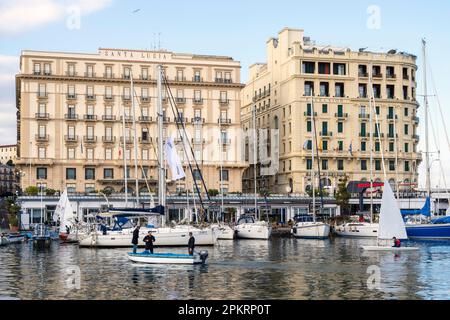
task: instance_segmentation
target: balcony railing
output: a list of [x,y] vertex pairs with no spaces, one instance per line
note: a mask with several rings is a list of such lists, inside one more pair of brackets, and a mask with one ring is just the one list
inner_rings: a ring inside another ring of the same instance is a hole
[[388,79],[396,79],[397,78],[396,74],[387,74],[386,77]]
[[37,96],[38,96],[39,99],[47,99],[48,97],[48,93],[46,92],[38,92]]
[[224,138],[220,138],[219,140],[218,138],[218,143],[224,145],[230,145],[231,143],[231,139]]
[[116,137],[110,136],[103,136],[102,139],[103,142],[106,143],[114,143],[116,141]]
[[96,100],[96,95],[94,94],[86,94],[86,100],[92,101]]
[[323,137],[332,137],[333,135],[333,133],[328,131],[326,132],[320,132],[320,136]]
[[368,77],[368,73],[366,72],[359,72],[358,74],[359,78],[367,78]]
[[192,82],[203,82],[203,78],[201,77],[195,76],[192,78]]
[[219,118],[218,121],[219,124],[231,124],[231,119],[227,118]]
[[86,114],[85,116],[84,114],[84,120],[89,121],[96,121],[97,119],[97,115]]
[[[125,116],[125,122],[131,122],[133,121],[133,117],[131,116]],[[124,117],[122,116],[121,115],[120,120],[123,121]]]
[[192,138],[191,141],[193,144],[203,144],[207,141],[204,139],[203,139]]
[[186,98],[178,97],[176,99],[176,103],[182,104],[186,103]]
[[144,139],[143,137],[139,137],[139,143],[144,144],[150,144],[152,142],[152,138],[150,137]]
[[114,101],[114,96],[111,96],[105,95],[104,98],[105,101]]
[[398,115],[392,115],[394,114],[390,115],[387,115],[387,120],[395,120],[393,119],[398,120]]
[[85,72],[84,75],[85,77],[90,78],[94,78],[96,77],[96,73],[90,72]]
[[387,136],[388,139],[393,139],[398,138],[398,134],[388,133]]
[[191,122],[194,123],[205,123],[205,118],[195,117],[196,118],[191,118]]
[[186,81],[186,77],[182,76],[176,76],[175,79],[175,81],[179,82],[183,82]]
[[35,136],[36,141],[39,142],[48,142],[49,140],[49,135],[45,135],[39,134]]
[[148,116],[140,116],[139,118],[139,122],[144,122],[149,123],[147,122],[152,122],[152,117]]
[[36,119],[44,120],[48,120],[49,118],[49,113],[36,113],[35,116]]
[[75,77],[79,74],[77,72],[67,71],[66,72],[66,76],[71,77]]
[[120,142],[123,143],[124,143],[124,140],[126,144],[130,144],[134,143],[134,137],[129,137],[123,138],[125,137],[120,137]]
[[151,79],[152,78],[148,75],[142,75],[142,73],[139,77],[140,81],[141,80],[147,81]]
[[335,113],[335,117],[341,119],[348,118],[348,113]]
[[415,116],[413,117],[412,118],[413,122],[416,122],[414,123],[419,124],[420,120],[420,118],[416,116]]
[[202,98],[194,98],[193,101],[194,104],[198,105],[203,104],[204,99]]
[[142,97],[140,99],[142,103],[149,103],[151,100],[151,98],[149,97],[140,96]]
[[67,100],[76,100],[77,98],[77,94],[73,93],[68,93],[67,96]]
[[103,115],[102,118],[103,121],[114,121],[116,120],[116,116],[112,115]]
[[419,141],[420,140],[420,136],[418,135],[413,135],[413,139]]
[[78,115],[76,114],[65,114],[65,120],[74,120],[74,121],[78,120]]
[[[312,112],[304,112],[304,116],[307,117],[312,117]],[[314,117],[318,116],[317,115],[317,112],[314,112]]]
[[65,137],[65,141],[68,142],[78,142],[78,136],[72,135],[66,135]]
[[373,73],[373,78],[382,78],[383,76],[383,74],[381,73]]
[[111,73],[104,73],[103,76],[104,78],[109,79],[113,79],[115,78],[115,74]]
[[371,117],[369,116],[371,115],[367,114],[363,113],[365,114],[359,114],[359,119],[368,119]]
[[229,99],[220,99],[219,102],[219,104],[223,106],[224,105],[229,105],[230,101]]
[[84,136],[83,141],[87,143],[96,143],[97,141],[97,137],[95,136]]
[[122,95],[122,100],[127,101],[131,101],[131,96],[129,95]]
[[182,117],[178,117],[174,118],[176,122],[181,123],[186,123],[188,122],[188,118]]

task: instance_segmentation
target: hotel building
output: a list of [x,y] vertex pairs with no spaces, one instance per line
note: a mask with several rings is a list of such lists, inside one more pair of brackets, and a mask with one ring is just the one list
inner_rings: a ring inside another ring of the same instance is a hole
[[0,145],[0,164],[7,164],[7,162],[11,161],[14,163],[16,162],[17,154],[17,145]]
[[[257,186],[262,190],[279,193],[305,193],[311,186],[311,169],[313,165],[316,173],[316,188],[318,188],[318,168],[317,159],[312,163],[313,124],[311,115],[313,108],[320,160],[321,180],[322,186],[332,189],[345,179],[357,181],[370,181],[370,134],[373,133],[373,181],[384,181],[382,151],[388,180],[394,185],[397,178],[400,186],[417,183],[418,175],[417,168],[421,161],[421,155],[417,150],[419,139],[417,132],[419,121],[417,114],[416,85],[415,76],[417,68],[415,56],[401,52],[376,53],[363,50],[353,51],[348,48],[317,45],[299,30],[285,28],[277,37],[267,40],[267,62],[250,66],[248,82],[242,92],[242,126],[244,130],[254,130],[253,121],[256,116],[256,127],[262,129],[279,129],[279,171],[271,176],[263,176],[259,174],[261,166],[257,166]],[[249,168],[243,175],[243,190],[253,192],[254,178],[253,168]],[[375,101],[371,127],[369,100],[371,94],[369,80],[371,74]],[[380,126],[376,126],[377,118]]]
[[[139,192],[155,191],[157,184],[157,66],[162,64],[170,91],[163,89],[164,127],[164,137],[173,136],[188,176],[185,180],[167,184],[171,192],[194,189],[192,175],[187,168],[188,160],[182,146],[192,147],[208,189],[219,189],[222,185],[225,192],[241,192],[242,173],[245,167],[239,152],[240,110],[240,92],[243,86],[240,82],[240,63],[229,57],[174,53],[165,51],[150,51],[99,49],[98,53],[90,54],[26,51],[22,51],[20,71],[16,78],[18,116],[17,121],[18,163],[23,173],[23,187],[40,185],[57,190],[67,189],[71,192],[92,192],[105,189],[109,192],[124,192],[125,174],[123,157],[127,157],[128,192],[135,192],[134,146],[135,136],[133,120],[136,121]],[[185,125],[188,141],[182,139],[177,129],[176,118]],[[136,108],[133,115],[132,100],[134,95]],[[131,91],[131,81],[133,77],[135,95]],[[198,180],[199,174],[195,171],[194,175]]]

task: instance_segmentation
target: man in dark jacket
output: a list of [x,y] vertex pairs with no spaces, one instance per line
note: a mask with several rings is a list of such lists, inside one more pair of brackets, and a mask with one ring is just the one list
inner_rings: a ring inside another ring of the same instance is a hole
[[149,231],[147,236],[145,236],[143,240],[145,244],[145,250],[147,253],[149,250],[152,255],[153,253],[153,242],[155,241],[155,237],[152,235],[152,231]]
[[195,242],[195,238],[193,236],[192,232],[189,232],[189,235],[190,239],[189,237],[188,247],[189,255],[193,255],[194,254]]
[[137,253],[138,246],[139,234],[140,226],[138,225],[133,232],[132,242],[133,246],[133,253]]

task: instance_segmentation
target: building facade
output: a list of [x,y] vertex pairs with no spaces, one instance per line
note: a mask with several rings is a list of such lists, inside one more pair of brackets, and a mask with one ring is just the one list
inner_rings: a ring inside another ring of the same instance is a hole
[[[241,192],[242,173],[245,167],[238,149],[240,125],[240,92],[243,86],[240,82],[240,63],[229,57],[173,53],[165,51],[149,51],[101,49],[95,54],[23,51],[21,57],[21,69],[16,78],[18,118],[18,164],[23,173],[23,187],[40,185],[57,190],[67,189],[71,192],[92,192],[105,189],[111,192],[123,192],[125,183],[124,156],[127,160],[128,191],[135,192],[135,139],[137,143],[139,192],[155,191],[157,184],[157,65],[163,65],[165,78],[168,85],[163,88],[164,138],[173,137],[184,166],[188,170],[188,163],[193,161],[194,154],[203,175],[208,189],[218,189],[222,186],[225,192]],[[187,170],[187,176],[185,180],[167,184],[170,191],[193,190],[193,175],[199,178],[198,172],[191,173]],[[186,127],[184,139],[177,128],[176,119]],[[134,95],[131,91],[132,78],[134,83]],[[183,142],[187,148],[189,156],[184,151]],[[135,101],[134,114],[132,101],[133,97]]]
[[[343,179],[366,181],[384,181],[383,161],[388,180],[395,186],[410,186],[418,181],[418,167],[421,161],[421,155],[417,149],[419,138],[417,132],[419,121],[417,114],[416,86],[415,75],[417,68],[415,56],[393,50],[387,53],[368,52],[363,49],[357,51],[329,46],[319,46],[305,36],[303,30],[285,29],[280,32],[278,37],[269,39],[267,43],[267,62],[250,66],[248,82],[242,92],[242,126],[244,130],[253,130],[255,120],[257,129],[279,129],[279,171],[271,176],[260,176],[261,165],[257,166],[257,185],[260,189],[278,193],[282,192],[305,193],[312,185],[312,168],[315,173],[315,187],[319,185],[318,168],[322,186],[334,190]],[[246,192],[254,189],[254,172],[251,167],[244,173],[243,188]],[[320,163],[312,162],[312,142],[318,147]],[[374,104],[370,109],[369,99],[372,95],[369,83],[372,77]],[[373,151],[373,175],[370,174],[371,144]],[[373,144],[369,143],[372,132]]]
[[0,163],[2,164],[6,164],[10,161],[13,163],[15,163],[17,158],[17,145],[0,145]]
[[0,164],[0,196],[3,196],[12,194],[16,194],[17,193],[15,192],[19,190],[20,178],[20,174],[17,172],[15,167],[6,165]]

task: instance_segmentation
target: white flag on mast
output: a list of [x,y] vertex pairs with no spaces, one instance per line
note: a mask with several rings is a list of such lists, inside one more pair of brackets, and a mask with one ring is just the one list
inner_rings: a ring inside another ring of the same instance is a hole
[[172,137],[167,138],[167,139],[164,147],[165,151],[166,160],[171,172],[172,178],[173,181],[182,179],[186,177],[186,175],[183,168],[179,157],[176,151]]

